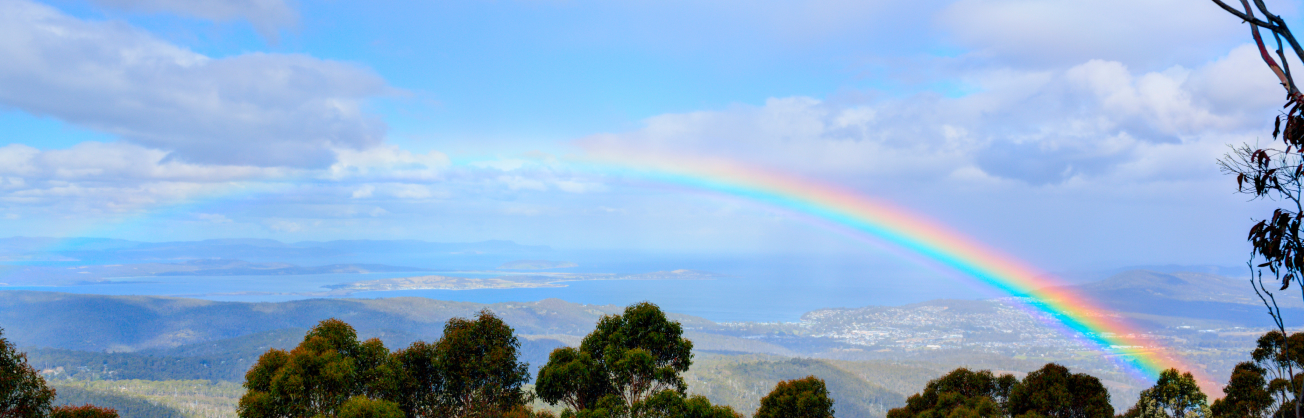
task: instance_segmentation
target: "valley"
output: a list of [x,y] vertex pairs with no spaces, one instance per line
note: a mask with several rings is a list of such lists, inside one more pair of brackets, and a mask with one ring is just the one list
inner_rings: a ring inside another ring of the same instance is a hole
[[[153,382],[210,382],[196,386],[212,410],[232,407],[235,397],[221,385],[238,385],[249,366],[268,348],[293,348],[314,323],[328,317],[341,318],[358,329],[360,338],[379,338],[390,348],[439,338],[440,326],[451,317],[468,317],[482,309],[491,310],[514,328],[521,340],[522,359],[537,371],[553,348],[576,345],[602,315],[618,313],[623,306],[570,303],[559,299],[486,304],[403,297],[374,299],[320,298],[271,303],[245,303],[169,297],[89,295],[27,291],[1,291],[0,320],[5,336],[28,352],[30,362],[58,385],[149,400],[158,405],[180,404],[142,388]],[[1146,383],[1127,373],[1111,356],[1102,356],[1055,327],[1054,321],[1015,297],[980,300],[937,300],[905,305],[813,310],[792,322],[718,322],[695,316],[670,313],[694,343],[695,361],[686,378],[691,391],[745,411],[776,381],[813,374],[823,377],[846,404],[840,416],[876,418],[922,388],[928,380],[956,367],[986,368],[1020,375],[1052,361],[1101,378],[1121,406],[1131,403]],[[1215,306],[1221,312],[1262,312],[1234,291],[1236,280],[1208,274],[1132,271],[1081,286],[1142,327],[1154,347],[1129,347],[1120,351],[1166,349],[1204,367],[1200,372],[1223,381],[1235,363],[1246,359],[1266,320],[1250,315],[1181,315]],[[1227,288],[1227,293],[1196,299],[1175,290],[1200,287]],[[184,408],[176,407],[185,416],[208,416]],[[1285,308],[1293,316],[1304,312],[1297,308]],[[146,382],[117,385],[93,382]]]

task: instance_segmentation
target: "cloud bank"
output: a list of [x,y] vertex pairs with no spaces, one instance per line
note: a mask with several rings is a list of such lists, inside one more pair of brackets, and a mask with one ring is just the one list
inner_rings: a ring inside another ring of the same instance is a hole
[[1269,76],[1253,77],[1262,67],[1255,50],[1247,44],[1216,61],[1194,69],[1175,67],[1156,72],[1135,72],[1118,61],[1092,60],[1062,70],[1026,71],[1005,68],[969,75],[978,92],[957,97],[925,92],[903,98],[864,102],[804,97],[771,98],[762,106],[737,106],[723,110],[660,115],[649,119],[638,131],[590,136],[577,142],[583,149],[600,150],[612,147],[655,154],[712,156],[850,181],[872,182],[972,180],[1011,181],[1036,186],[1083,182],[1129,183],[1210,178],[1214,159],[1225,151],[1224,144],[1254,138],[1271,118],[1280,89]]
[[334,162],[334,149],[366,149],[382,143],[386,124],[363,110],[365,100],[392,91],[378,75],[356,65],[299,55],[255,53],[215,59],[180,48],[122,23],[88,21],[70,17],[50,7],[22,0],[4,0],[0,2],[0,55],[7,59],[0,61],[0,105],[109,133],[144,146],[169,151],[169,158],[202,164],[300,167],[325,167]]
[[90,0],[96,4],[110,8],[133,12],[160,13],[170,13],[216,21],[226,21],[242,19],[251,23],[258,32],[267,38],[276,40],[278,28],[294,25],[298,19],[298,13],[285,0]]

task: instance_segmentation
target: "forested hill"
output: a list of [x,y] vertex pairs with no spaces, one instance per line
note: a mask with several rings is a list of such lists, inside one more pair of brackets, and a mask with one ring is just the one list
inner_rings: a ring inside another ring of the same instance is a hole
[[[1237,279],[1211,274],[1191,272],[1160,272],[1144,270],[1133,270],[1120,273],[1103,280],[1073,287],[1072,291],[1095,300],[1105,307],[1131,317],[1133,321],[1153,330],[1186,325],[1201,328],[1243,327],[1254,328],[1269,325],[1263,303],[1253,292],[1247,279]],[[1304,304],[1298,296],[1278,299],[1288,320],[1304,321]]]
[[[194,299],[136,296],[107,296],[25,291],[0,291],[0,324],[6,336],[20,346],[58,348],[87,351],[118,352],[165,348],[290,328],[308,329],[324,318],[338,317],[355,326],[364,338],[379,337],[391,345],[405,345],[418,339],[431,340],[438,338],[446,321],[453,317],[468,317],[482,309],[491,309],[514,327],[519,334],[544,335],[552,334],[583,335],[588,333],[601,315],[618,312],[624,307],[575,304],[555,299],[526,303],[483,304],[440,301],[422,298],[352,299],[318,299],[272,303],[218,302]],[[674,317],[688,326],[710,324],[703,319],[679,315]]]
[[215,239],[198,241],[148,242],[91,238],[38,238],[14,237],[0,239],[0,260],[17,261],[55,261],[88,260],[129,262],[134,261],[156,262],[163,260],[206,259],[241,259],[255,261],[282,261],[300,259],[335,259],[354,256],[382,254],[420,254],[426,256],[445,254],[507,254],[518,257],[524,254],[546,254],[552,251],[550,247],[522,245],[509,241],[489,241],[466,243],[441,243],[412,240],[367,240],[311,241],[288,243],[265,239]]
[[[537,367],[545,362],[549,351],[563,345],[577,345],[602,315],[620,312],[623,306],[577,304],[555,299],[523,303],[480,304],[413,298],[361,299],[319,299],[271,303],[218,302],[183,298],[90,295],[26,291],[0,291],[0,323],[4,336],[26,350],[39,367],[65,367],[61,376],[80,378],[200,379],[238,381],[254,359],[269,348],[287,348],[299,343],[305,330],[327,318],[340,318],[355,327],[362,338],[380,337],[388,348],[404,347],[417,340],[435,341],[448,318],[468,317],[485,308],[493,311],[515,329],[522,342],[523,359]],[[963,365],[1004,370],[1032,370],[1051,360],[1096,375],[1122,397],[1140,390],[1113,362],[1081,347],[1080,343],[1012,300],[939,300],[907,305],[822,309],[805,314],[801,323],[717,323],[698,317],[669,314],[683,325],[696,354],[751,354],[879,362],[915,361],[946,367]],[[1229,376],[1232,367],[1250,352],[1254,340],[1269,323],[1245,281],[1199,273],[1134,271],[1073,288],[1132,319],[1162,344],[1184,352],[1212,376]],[[1304,318],[1304,309],[1287,306],[1288,317]]]

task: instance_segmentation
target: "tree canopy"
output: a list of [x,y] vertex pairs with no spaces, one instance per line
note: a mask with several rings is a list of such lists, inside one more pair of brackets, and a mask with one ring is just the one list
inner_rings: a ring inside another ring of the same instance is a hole
[[909,397],[906,406],[888,411],[887,418],[986,417],[1053,418],[1107,418],[1115,416],[1108,391],[1097,378],[1084,374],[1073,374],[1066,367],[1049,362],[1039,370],[1031,372],[1021,381],[1009,374],[998,376],[987,370],[974,372],[964,368],[957,369],[942,377],[929,382],[923,392]]
[[50,414],[50,418],[118,418],[119,414],[113,409],[99,407],[89,404],[78,406],[62,406],[53,408]]
[[834,414],[834,401],[830,397],[824,381],[813,376],[809,376],[805,378],[779,382],[771,392],[761,399],[760,406],[755,414],[755,418],[832,418]]
[[377,338],[358,343],[354,328],[337,319],[324,320],[306,334],[303,342],[289,352],[273,349],[264,354],[246,375],[246,393],[240,400],[239,413],[242,418],[265,417],[497,417],[523,408],[527,398],[522,386],[529,380],[527,365],[518,361],[519,342],[512,329],[490,311],[478,312],[476,319],[454,318],[446,323],[442,337],[434,344],[418,341],[405,349],[390,353]]
[[1206,417],[1211,415],[1206,396],[1200,389],[1192,374],[1188,372],[1182,373],[1175,369],[1169,369],[1162,372],[1154,386],[1141,392],[1137,404],[1124,413],[1123,417],[1148,417],[1155,416],[1181,418],[1192,416]]
[[673,390],[663,390],[641,404],[641,408],[632,415],[660,418],[742,418],[742,416],[728,406],[713,405],[706,397],[698,395],[687,397]]
[[47,386],[45,381],[36,370],[27,363],[26,355],[18,351],[7,339],[3,338],[3,331],[0,329],[0,418],[9,417],[38,417],[47,416],[51,411],[52,402],[55,396],[55,390]]
[[1081,418],[1114,417],[1114,412],[1108,391],[1097,378],[1083,373],[1073,374],[1066,367],[1053,363],[1048,363],[1041,369],[1030,373],[1018,384],[1014,385],[1009,394],[1008,405],[1010,414],[1017,417],[1032,414],[1046,417],[1061,418]]
[[705,398],[685,396],[686,386],[680,374],[688,370],[692,357],[692,342],[684,339],[682,327],[678,322],[672,321],[654,304],[643,302],[626,308],[621,315],[606,315],[600,319],[594,331],[585,337],[578,348],[565,347],[554,350],[550,355],[548,363],[540,369],[535,388],[538,397],[551,404],[564,404],[568,409],[562,416],[590,417],[621,416],[688,416],[728,417],[736,415],[730,408],[712,406]]
[[403,411],[399,409],[398,405],[393,402],[373,399],[359,395],[351,398],[341,406],[338,418],[405,418]]
[[1216,400],[1210,408],[1213,416],[1220,418],[1247,417],[1261,417],[1271,411],[1275,401],[1268,389],[1265,377],[1267,370],[1251,362],[1242,362],[1235,366],[1227,386],[1223,389],[1225,396],[1221,399]]
[[965,417],[969,416],[980,417],[1006,416],[1006,403],[1013,388],[1018,382],[1016,378],[1009,374],[998,376],[987,370],[975,372],[965,368],[959,368],[939,378],[928,382],[923,392],[908,397],[906,406],[889,410],[887,418],[902,418]]
[[391,359],[399,377],[393,397],[409,417],[458,417],[497,416],[525,405],[527,396],[522,387],[529,380],[528,365],[518,361],[520,343],[514,334],[513,329],[487,309],[478,313],[476,319],[453,318],[446,323],[442,337],[434,344],[416,342],[406,349],[395,352]]
[[246,375],[246,394],[240,399],[238,411],[241,418],[264,417],[289,417],[336,416],[343,404],[355,396],[380,393],[393,380],[387,377],[391,372],[385,367],[389,352],[377,338],[359,344],[354,328],[337,319],[328,319],[321,322],[306,334],[303,341],[289,353],[275,348],[263,354]]

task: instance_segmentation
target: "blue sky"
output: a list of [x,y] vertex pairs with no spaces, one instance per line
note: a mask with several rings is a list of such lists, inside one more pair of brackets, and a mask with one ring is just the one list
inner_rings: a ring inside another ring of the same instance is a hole
[[[281,0],[0,0],[0,153],[0,227],[14,236],[108,236],[149,241],[259,236],[284,240],[416,238],[434,241],[510,240],[561,247],[710,252],[879,252],[752,202],[662,185],[583,166],[584,143],[598,139],[627,148],[725,159],[829,182],[898,204],[1048,269],[1135,264],[1239,264],[1246,253],[1244,231],[1268,206],[1246,202],[1213,164],[1228,144],[1265,139],[1282,94],[1251,48],[1245,27],[1207,1],[1152,0],[1083,2],[1039,0],[879,1],[571,1],[292,2]],[[1268,2],[1294,23],[1299,2]]]

